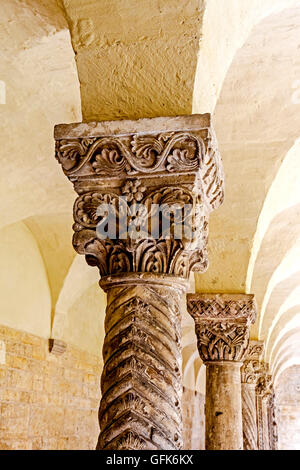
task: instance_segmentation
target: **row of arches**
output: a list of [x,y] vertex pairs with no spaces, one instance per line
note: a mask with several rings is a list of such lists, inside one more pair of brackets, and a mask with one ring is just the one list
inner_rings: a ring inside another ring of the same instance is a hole
[[[6,82],[7,99],[2,108],[0,142],[2,150],[0,196],[1,214],[1,323],[45,337],[53,336],[96,354],[101,355],[105,298],[98,286],[98,274],[73,252],[71,243],[73,192],[54,159],[53,126],[58,123],[95,119],[116,119],[203,112],[214,112],[215,126],[226,174],[226,196],[224,206],[211,216],[209,249],[210,269],[203,275],[195,275],[195,289],[204,292],[256,293],[259,314],[251,335],[266,342],[266,358],[276,379],[289,367],[300,363],[299,347],[300,330],[298,254],[300,229],[299,220],[300,194],[297,182],[299,171],[299,105],[293,99],[295,81],[300,78],[299,42],[300,2],[295,0],[223,2],[218,0],[185,2],[153,2],[149,11],[141,1],[98,2],[14,0],[4,0],[1,30],[0,79]],[[197,352],[192,320],[186,315],[183,321],[183,348],[184,384],[203,393],[204,381],[203,368]],[[24,18],[24,27],[14,21],[16,16]]]

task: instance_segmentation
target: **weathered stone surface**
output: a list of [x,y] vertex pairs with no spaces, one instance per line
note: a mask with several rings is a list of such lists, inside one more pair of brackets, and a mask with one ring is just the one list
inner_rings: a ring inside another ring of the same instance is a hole
[[249,327],[250,323],[254,322],[256,314],[254,296],[250,295],[234,294],[230,295],[226,294],[188,294],[187,301],[188,311],[194,319],[200,357],[204,362],[211,361],[242,361],[247,351],[249,343]]
[[176,449],[182,447],[182,426],[181,403],[182,385],[180,340],[181,342],[181,298],[186,288],[185,282],[175,278],[148,276],[131,275],[131,276],[104,278],[99,283],[108,293],[108,303],[105,326],[106,334],[103,350],[104,367],[101,380],[102,398],[99,413],[101,432],[98,444],[99,449]]
[[67,345],[64,341],[59,340],[51,338],[49,340],[49,352],[55,355],[60,355],[64,353],[66,351]]
[[[194,115],[185,117],[144,119],[139,121],[127,121],[56,126],[56,156],[79,196],[74,205],[74,231],[73,244],[76,250],[87,257],[88,262],[98,266],[102,275],[124,272],[150,272],[170,274],[188,277],[191,270],[204,271],[208,263],[206,250],[208,231],[208,213],[222,204],[223,196],[224,175],[209,115]],[[97,237],[96,230],[97,224],[105,222],[105,217],[97,215],[97,208],[102,204],[111,204],[118,214],[117,223],[121,220],[122,210],[127,214],[135,210],[137,204],[142,204],[149,209],[147,219],[137,212],[136,229],[144,228],[141,219],[146,222],[145,235],[129,241],[121,237],[119,225],[115,240],[102,240]],[[185,236],[166,238],[160,226],[158,236],[154,237],[149,230],[154,204],[182,207],[187,204],[191,206],[188,222],[193,233],[193,240]],[[127,199],[127,207],[120,206],[120,196]],[[79,137],[79,132],[83,132],[84,137]]]

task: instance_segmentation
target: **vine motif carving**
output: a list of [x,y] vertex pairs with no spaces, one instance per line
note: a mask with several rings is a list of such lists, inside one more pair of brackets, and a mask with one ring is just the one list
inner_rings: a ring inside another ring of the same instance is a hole
[[256,341],[252,340],[249,344],[249,347],[247,355],[247,360],[254,360],[260,362],[262,358],[264,351],[264,343],[261,341]]
[[203,138],[196,133],[186,132],[172,132],[155,135],[136,135],[114,137],[110,136],[95,138],[60,139],[56,141],[56,157],[61,164],[66,175],[73,181],[88,176],[93,177],[97,176],[105,178],[116,177],[123,178],[162,172],[169,174],[176,173],[188,173],[200,171],[204,189],[203,194],[212,211],[223,202],[224,194],[224,175],[221,160],[214,133],[210,130],[207,137]]
[[196,331],[199,353],[201,358],[204,362],[211,361],[242,361],[246,352],[249,341],[249,328],[247,324],[232,322],[226,322],[207,321],[196,324]]
[[173,132],[156,135],[136,135],[121,137],[110,137],[62,140],[57,141],[56,154],[68,176],[75,173],[88,163],[92,172],[104,176],[114,176],[116,172],[135,176],[136,172],[158,171],[165,170],[169,172],[180,171],[192,171],[197,169],[205,153],[205,145],[203,139],[187,132]]

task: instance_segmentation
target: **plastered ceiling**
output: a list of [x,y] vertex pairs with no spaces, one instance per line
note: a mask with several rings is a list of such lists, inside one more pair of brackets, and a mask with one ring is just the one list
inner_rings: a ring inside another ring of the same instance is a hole
[[[195,288],[201,292],[244,292],[256,294],[260,314],[251,335],[267,341],[266,358],[277,377],[290,365],[300,363],[300,317],[299,284],[300,189],[298,183],[300,171],[299,120],[300,104],[295,101],[293,84],[300,79],[300,0],[206,0],[154,0],[82,0],[40,1],[2,0],[0,26],[0,78],[6,85],[6,104],[0,104],[1,120],[0,146],[1,150],[0,198],[1,216],[0,240],[1,323],[47,337],[51,335],[95,354],[101,355],[105,296],[97,286],[98,274],[73,252],[71,244],[72,207],[75,195],[54,158],[53,128],[55,124],[91,120],[115,119],[188,114],[194,112],[212,112],[226,174],[226,196],[224,205],[210,217],[209,270],[203,275],[195,275]],[[183,347],[184,381],[187,386],[203,391],[203,367],[197,353],[192,320],[186,315],[183,321]]]

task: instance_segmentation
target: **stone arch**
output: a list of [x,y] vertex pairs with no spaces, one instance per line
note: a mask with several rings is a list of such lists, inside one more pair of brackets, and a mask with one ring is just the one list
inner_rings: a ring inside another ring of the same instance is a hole
[[275,321],[269,333],[269,335],[266,344],[266,353],[265,351],[266,358],[266,362],[269,363],[274,345],[277,338],[281,331],[282,325],[285,325],[289,323],[300,311],[300,304],[298,304],[284,312],[275,324]]
[[[225,169],[226,181],[226,192],[224,205],[210,219],[210,269],[203,275],[196,275],[196,287],[198,291],[215,293],[222,292],[243,293],[247,291],[247,272],[259,216],[266,197],[281,164],[288,151],[292,147],[300,132],[296,117],[298,108],[292,101],[293,90],[291,84],[300,72],[300,65],[297,60],[296,37],[297,28],[290,29],[291,20],[294,24],[300,23],[300,8],[291,8],[267,17],[252,29],[248,39],[237,53],[227,74],[215,111],[215,126]],[[292,70],[287,68],[287,64],[292,64]],[[271,82],[272,88],[264,85]]]
[[[72,189],[61,175],[54,158],[53,126],[59,121],[70,122],[81,119],[79,86],[73,51],[71,46],[69,30],[62,11],[54,0],[46,1],[28,0],[21,2],[14,0],[2,0],[2,20],[5,25],[5,33],[1,37],[0,80],[6,83],[6,97],[5,104],[1,105],[1,121],[0,144],[2,152],[6,157],[1,160],[0,195],[2,217],[1,227],[35,215],[71,211],[73,199]],[[25,19],[16,23],[15,18]]]
[[289,296],[289,294],[295,290],[300,284],[300,272],[298,271],[291,276],[282,281],[275,286],[269,301],[266,307],[264,316],[261,320],[261,326],[260,330],[259,339],[264,339],[268,340],[272,332],[273,324],[279,324],[281,316],[287,312],[282,312],[281,307]]
[[1,294],[0,301],[1,323],[9,327],[28,332],[46,338],[50,336],[51,322],[51,296],[46,269],[39,248],[33,235],[23,222],[19,222],[5,227],[0,230],[0,254]]
[[[94,354],[101,355],[101,343],[104,333],[104,326],[103,321],[106,304],[106,300],[104,292],[98,287],[99,275],[98,270],[88,266],[83,256],[76,255],[70,267],[66,276],[55,307],[55,312],[52,330],[52,337],[69,342],[83,349],[85,348]],[[81,310],[85,315],[80,314],[78,310],[79,306]],[[86,306],[84,303],[84,297],[86,294]],[[89,317],[89,324],[86,323]],[[81,334],[84,329],[85,334]],[[94,302],[92,298],[94,295]],[[95,330],[97,333],[95,337]]]
[[289,366],[300,364],[299,342],[300,340],[300,327],[296,327],[285,334],[276,345],[273,355],[274,359],[270,365],[272,373],[273,374],[275,383],[282,372],[283,373]]

